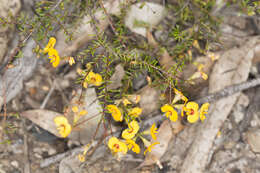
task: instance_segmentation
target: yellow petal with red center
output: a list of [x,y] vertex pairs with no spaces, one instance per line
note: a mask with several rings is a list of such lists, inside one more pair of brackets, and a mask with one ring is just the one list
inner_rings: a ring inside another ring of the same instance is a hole
[[199,118],[199,113],[197,112],[191,115],[187,115],[189,116],[187,118],[188,122],[193,123],[197,122],[197,121]]
[[178,119],[178,113],[174,110],[170,116],[169,117],[171,121],[176,122]]
[[67,118],[63,116],[59,116],[55,118],[54,121],[61,136],[61,137],[66,138],[70,133],[72,129],[70,124],[68,122]]
[[184,108],[185,111],[187,116],[187,120],[191,123],[193,123],[197,121],[199,117],[199,111],[198,113],[199,105],[195,102],[188,102]]
[[126,154],[128,150],[127,145],[119,140],[115,137],[111,137],[108,142],[108,146],[112,152],[116,153],[119,152],[123,152],[121,153]]
[[128,129],[125,129],[122,133],[122,137],[125,139],[132,139],[136,134],[139,130],[139,127],[140,129],[138,122],[134,120],[128,124]]
[[169,118],[170,118],[170,120],[175,122],[175,120],[176,122],[178,118],[178,114],[176,110],[171,106],[167,104],[165,104],[165,105],[161,107],[161,111],[164,112],[165,112],[166,117]]
[[195,112],[197,112],[199,108],[199,105],[195,102],[188,102],[185,107],[189,110],[191,109]]

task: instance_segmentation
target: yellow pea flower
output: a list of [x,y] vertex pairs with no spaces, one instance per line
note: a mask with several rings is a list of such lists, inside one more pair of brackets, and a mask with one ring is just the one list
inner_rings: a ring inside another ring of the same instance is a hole
[[150,129],[150,134],[153,140],[157,140],[155,139],[157,138],[155,134],[159,133],[158,132],[155,124],[153,124]]
[[195,102],[188,102],[184,108],[184,110],[186,113],[188,122],[193,123],[195,123],[199,118],[199,111],[198,113],[199,105]]
[[69,64],[71,67],[74,63],[75,65],[75,61],[73,57],[69,57]]
[[202,69],[204,68],[204,65],[202,64],[201,64],[197,65],[197,67],[198,71],[193,74],[188,80],[190,81],[201,77],[202,78],[205,80],[209,79],[208,78],[208,75],[205,73],[204,73]]
[[73,106],[72,109],[73,112],[76,113],[78,112],[78,107],[77,106]]
[[202,122],[203,122],[206,117],[206,116],[204,115],[208,113],[208,109],[210,105],[209,103],[204,103],[201,107],[199,113],[200,111],[200,118]]
[[138,154],[140,153],[140,148],[138,144],[136,144],[134,140],[129,139],[127,140],[126,141],[129,151],[130,150],[132,149],[132,151]]
[[131,104],[131,103],[128,99],[124,98],[123,97],[122,101],[125,107],[126,106],[129,104]]
[[54,37],[50,37],[48,44],[46,46],[43,51],[44,54],[49,52],[50,49],[54,47],[56,43],[56,39]]
[[142,113],[142,109],[138,107],[134,107],[136,108],[131,109],[128,114],[130,116],[136,117],[136,118]]
[[145,151],[144,150],[144,154],[145,156],[147,152],[151,152],[155,145],[159,144],[161,143],[157,142],[152,143],[148,141],[148,140],[143,137],[140,137],[142,140],[145,146],[147,147]]
[[82,154],[78,154],[78,158],[80,162],[85,162],[85,155]]
[[85,80],[87,83],[92,84],[96,86],[100,86],[102,83],[102,76],[99,74],[95,73],[91,71],[90,71],[87,76]]
[[132,121],[128,124],[128,129],[125,129],[122,134],[122,137],[125,139],[132,139],[136,134],[139,130],[140,127],[139,126],[138,122],[134,120]]
[[145,151],[144,150],[144,154],[145,156],[147,152],[151,152],[155,145],[161,144],[158,142],[154,142],[156,143],[153,143],[147,147]]
[[208,52],[207,55],[210,59],[211,58],[212,61],[218,60],[219,59],[219,55],[216,55],[212,52]]
[[167,118],[171,118],[169,119],[174,122],[177,121],[178,117],[178,114],[176,110],[171,106],[167,104],[165,104],[165,105],[161,107],[161,111],[163,112],[167,112],[165,114]]
[[174,89],[175,96],[172,102],[172,104],[175,104],[177,101],[182,100],[185,102],[185,105],[188,101],[187,97],[184,96],[182,92],[181,92],[175,88]]
[[112,115],[114,120],[117,121],[122,121],[123,119],[123,115],[122,115],[120,110],[119,110],[117,106],[113,105],[107,105],[107,109],[110,114],[111,112],[111,116]]
[[63,116],[58,116],[54,119],[55,125],[56,123],[57,129],[58,129],[61,136],[61,137],[66,138],[70,133],[72,129],[70,124],[68,122],[67,118]]
[[108,142],[108,146],[113,153],[122,152],[120,153],[126,154],[128,150],[128,148],[126,144],[115,137],[111,137]]
[[51,47],[48,51],[49,59],[50,59],[50,63],[52,63],[52,66],[55,68],[59,65],[60,61],[60,56],[59,58],[58,51],[56,49],[52,48]]

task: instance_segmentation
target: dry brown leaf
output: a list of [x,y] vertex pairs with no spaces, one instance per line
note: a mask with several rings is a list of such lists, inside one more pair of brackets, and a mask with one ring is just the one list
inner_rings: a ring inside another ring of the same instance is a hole
[[170,120],[164,120],[159,129],[158,132],[156,141],[153,140],[152,143],[157,142],[159,142],[159,144],[155,145],[151,152],[146,154],[145,160],[139,167],[147,166],[151,165],[156,164],[161,168],[162,168],[162,166],[160,162],[160,159],[164,154],[167,151],[168,145],[173,135],[170,122],[168,121]]
[[[222,99],[211,104],[208,117],[200,127],[197,132],[197,135],[189,151],[183,164],[180,173],[199,173],[203,172],[207,164],[209,153],[212,147],[215,138],[223,123],[226,119],[230,112],[240,93]],[[245,45],[238,48],[234,48],[229,50],[222,54],[220,58],[214,67],[210,77],[209,84],[209,92],[212,93],[220,90],[228,86],[235,84],[240,83],[247,80],[249,72],[251,65],[252,58],[254,57],[254,50],[256,46],[260,43],[260,37],[254,37],[247,41]],[[190,164],[192,163],[199,163],[197,164]]]
[[29,110],[21,113],[20,115],[30,120],[34,123],[41,127],[42,128],[59,137],[61,137],[58,131],[55,123],[54,122],[54,118],[58,116],[62,116],[61,114],[53,111],[41,109],[36,109],[34,110]]
[[110,79],[110,83],[111,82],[107,87],[107,89],[111,90],[112,89],[116,89],[122,86],[122,82],[121,81],[123,78],[125,74],[125,72],[123,66],[120,64],[119,64],[115,67],[115,71],[114,73]]

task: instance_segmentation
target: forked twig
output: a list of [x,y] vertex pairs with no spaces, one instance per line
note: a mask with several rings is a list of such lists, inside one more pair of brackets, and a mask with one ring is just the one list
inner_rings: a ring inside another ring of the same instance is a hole
[[247,89],[252,88],[256,86],[260,85],[260,77],[258,78],[248,81],[233,85],[227,87],[215,93],[210,94],[195,101],[199,104],[202,104],[206,102],[213,102],[225,97],[232,95],[238,92],[240,92]]

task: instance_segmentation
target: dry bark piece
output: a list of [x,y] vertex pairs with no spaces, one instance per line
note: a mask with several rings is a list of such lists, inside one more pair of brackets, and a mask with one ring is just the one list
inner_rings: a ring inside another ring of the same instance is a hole
[[[200,127],[197,132],[196,137],[189,151],[183,164],[180,173],[199,173],[203,172],[207,164],[209,153],[211,149],[216,135],[229,114],[238,97],[240,93],[235,94],[235,95],[224,98],[211,104],[208,117]],[[252,58],[254,57],[254,50],[256,46],[260,43],[260,37],[253,37],[243,46],[239,48],[234,48],[229,50],[222,54],[220,58],[214,67],[210,77],[209,84],[209,92],[212,93],[220,90],[226,87],[231,85],[240,83],[246,80],[248,76],[251,65]]]

